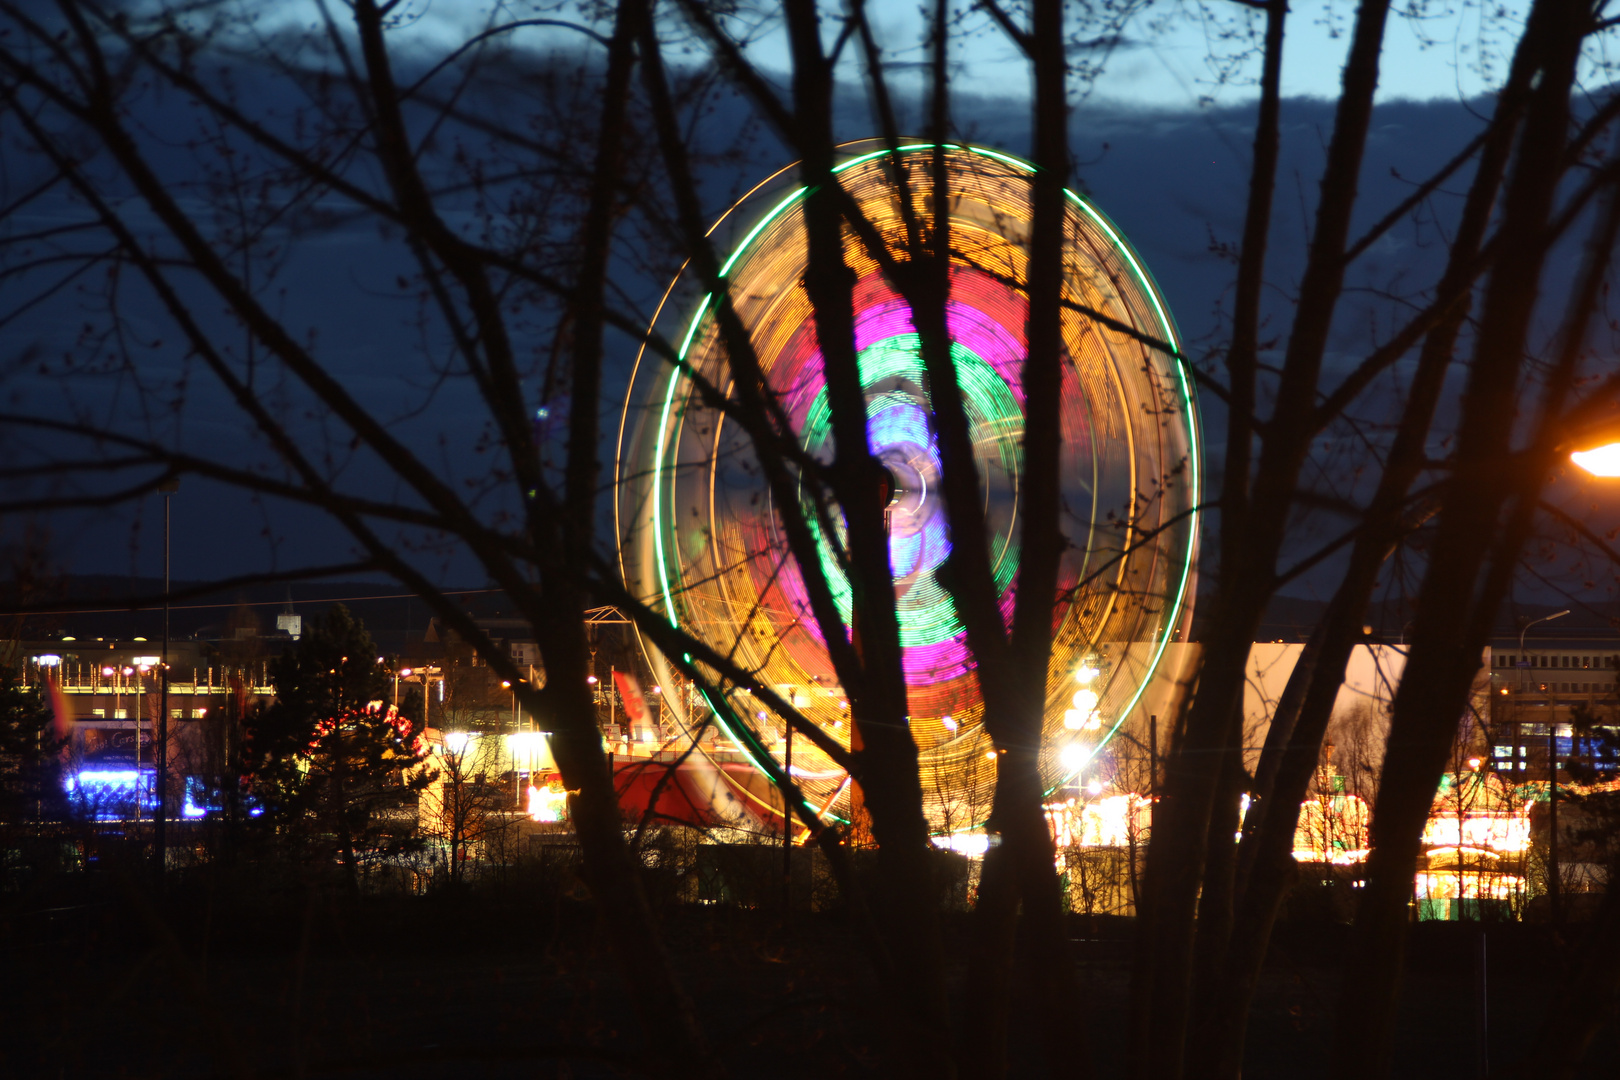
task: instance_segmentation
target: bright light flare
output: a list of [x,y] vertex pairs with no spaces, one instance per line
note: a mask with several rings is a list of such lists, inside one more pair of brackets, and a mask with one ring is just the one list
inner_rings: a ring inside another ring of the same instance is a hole
[[541,823],[555,823],[563,821],[566,815],[567,792],[550,788],[530,785],[527,790],[527,804],[528,815],[533,821]]
[[1609,478],[1620,478],[1620,442],[1615,442],[1584,451],[1578,451],[1571,454],[1573,463],[1596,477]]
[[1075,742],[1065,745],[1059,752],[1059,761],[1065,769],[1077,770],[1085,765],[1091,755],[1089,749],[1085,744]]
[[1100,727],[1100,717],[1097,711],[1100,700],[1098,695],[1090,689],[1081,689],[1074,694],[1072,701],[1073,707],[1064,712],[1064,726],[1070,730],[1093,730]]
[[471,732],[447,732],[444,736],[444,745],[449,754],[460,755],[466,752],[474,736]]
[[950,851],[973,858],[983,857],[990,846],[990,837],[983,833],[958,832],[932,838],[933,845],[937,848]]
[[548,738],[544,732],[516,732],[506,736],[509,752],[517,770],[521,772],[537,772],[550,767],[551,761]]

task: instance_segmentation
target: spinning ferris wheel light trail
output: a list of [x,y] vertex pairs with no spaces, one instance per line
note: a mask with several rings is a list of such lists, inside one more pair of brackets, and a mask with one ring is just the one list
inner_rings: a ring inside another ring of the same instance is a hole
[[[1201,481],[1196,402],[1168,309],[1138,256],[1102,212],[1071,191],[1065,221],[1061,475],[1063,529],[1071,544],[1061,564],[1046,700],[1044,771],[1053,787],[1087,766],[1128,719],[1159,671],[1166,648],[1190,623]],[[652,329],[677,344],[684,369],[645,349],[637,362],[621,420],[615,491],[621,567],[627,586],[676,625],[746,667],[841,745],[849,742],[848,705],[809,607],[808,588],[782,537],[779,513],[741,426],[703,403],[695,376],[720,389],[733,384],[715,316],[716,301],[685,273],[671,283]],[[908,306],[858,239],[846,237],[845,261],[855,273],[854,334],[871,451],[885,470],[889,545],[912,734],[920,751],[930,815],[943,831],[982,821],[995,768],[971,651],[940,573],[952,545],[940,487],[941,465],[917,331]],[[947,146],[953,263],[946,314],[957,378],[971,429],[998,602],[1010,618],[1020,554],[1026,296],[1020,286],[1030,219],[1031,165],[1007,154],[968,146]],[[801,190],[784,169],[728,211],[716,228],[745,228],[720,269],[734,310],[749,335],[767,382],[806,456],[829,461],[833,426],[811,306],[802,283],[807,257]],[[912,192],[926,188],[927,144],[908,144],[897,154],[869,143],[848,147],[838,179],[898,259],[906,250],[896,170],[906,170]],[[792,772],[810,803],[831,818],[848,813],[848,777],[825,753],[797,748]],[[743,717],[754,730],[733,733],[770,772],[768,713],[741,690],[718,712]],[[830,536],[817,528],[819,562],[847,626],[853,599]],[[679,721],[691,731],[702,707],[672,700]],[[668,684],[670,662],[649,647],[653,670]]]

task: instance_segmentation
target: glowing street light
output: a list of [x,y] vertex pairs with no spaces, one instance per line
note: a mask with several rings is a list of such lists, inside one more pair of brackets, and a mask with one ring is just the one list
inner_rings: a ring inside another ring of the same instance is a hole
[[1570,454],[1572,462],[1594,476],[1602,478],[1620,478],[1620,442],[1613,442],[1586,450],[1576,451]]

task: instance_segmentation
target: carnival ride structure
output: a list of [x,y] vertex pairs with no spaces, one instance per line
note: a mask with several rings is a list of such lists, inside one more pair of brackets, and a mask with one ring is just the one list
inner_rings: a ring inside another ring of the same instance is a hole
[[[1063,289],[1062,514],[1067,546],[1054,605],[1055,642],[1047,679],[1043,773],[1056,788],[1095,761],[1164,671],[1166,645],[1186,636],[1194,590],[1201,464],[1195,391],[1168,308],[1139,256],[1089,199],[1067,193]],[[629,589],[670,621],[745,667],[840,744],[849,745],[851,718],[748,435],[698,393],[698,377],[723,390],[735,385],[715,316],[718,304],[687,269],[669,285],[650,330],[678,346],[679,363],[645,346],[636,363],[620,422],[615,505],[622,574]],[[854,232],[846,229],[845,259],[855,274],[855,337],[872,451],[893,477],[889,545],[913,733],[920,752],[927,812],[939,834],[963,834],[983,823],[996,767],[970,648],[939,573],[951,548],[927,383],[911,311]],[[1010,620],[1020,553],[1027,252],[1034,166],[1008,154],[971,146],[946,146],[952,261],[947,321],[962,396],[968,413],[1002,611]],[[710,237],[736,237],[720,273],[771,389],[806,454],[830,461],[832,427],[812,309],[803,281],[807,260],[803,196],[792,165],[764,181],[723,215]],[[928,143],[906,143],[897,150],[869,142],[848,146],[836,177],[898,261],[908,258],[901,199],[907,191],[924,230],[932,225]],[[700,741],[689,759],[781,765],[786,726],[746,690],[729,687],[665,698],[682,740],[718,725],[726,753]],[[792,775],[813,807],[829,820],[849,817],[850,778],[827,756],[802,739],[793,750]],[[718,766],[711,772],[713,795],[770,822],[778,812],[752,785],[738,786]],[[851,592],[823,535],[821,561],[847,625]],[[660,684],[677,683],[670,661],[648,643],[647,658]]]

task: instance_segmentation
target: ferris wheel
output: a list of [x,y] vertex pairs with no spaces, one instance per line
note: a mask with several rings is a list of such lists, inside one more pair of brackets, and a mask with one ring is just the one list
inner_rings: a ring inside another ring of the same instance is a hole
[[[1169,310],[1145,267],[1116,227],[1086,199],[1070,191],[1065,223],[1062,511],[1068,546],[1060,571],[1053,656],[1048,673],[1045,772],[1054,788],[1097,759],[1139,704],[1192,617],[1201,466],[1196,401]],[[834,739],[848,745],[849,711],[747,434],[701,400],[693,377],[645,347],[634,370],[620,423],[615,504],[622,574],[629,589],[678,626],[750,669]],[[894,479],[890,547],[912,732],[920,752],[928,811],[940,831],[971,829],[987,814],[995,767],[967,637],[938,574],[951,548],[926,380],[911,312],[858,239],[847,233],[845,259],[855,273],[855,334],[872,450]],[[960,386],[972,429],[996,584],[1009,619],[1019,563],[1026,297],[1019,285],[1027,259],[1033,165],[999,151],[947,146],[953,263],[947,318]],[[736,237],[721,271],[771,387],[807,454],[830,459],[831,422],[811,304],[801,281],[808,261],[802,197],[789,166],[754,189],[723,216],[710,235]],[[838,180],[900,259],[906,246],[897,170],[905,170],[911,193],[928,190],[931,144],[905,144],[898,154],[869,142],[845,147]],[[685,367],[719,388],[732,383],[710,296],[684,272],[670,284],[652,329],[677,346]],[[830,759],[801,741],[791,770],[812,804],[831,820],[848,815],[849,779]],[[717,713],[750,730],[723,733],[748,755],[781,754],[783,727],[761,704],[739,691]],[[668,704],[688,732],[713,718],[715,701],[671,698]],[[827,544],[821,560],[847,624],[851,593]],[[648,647],[648,661],[664,683],[671,683],[668,660]],[[926,227],[932,202],[917,211]]]

